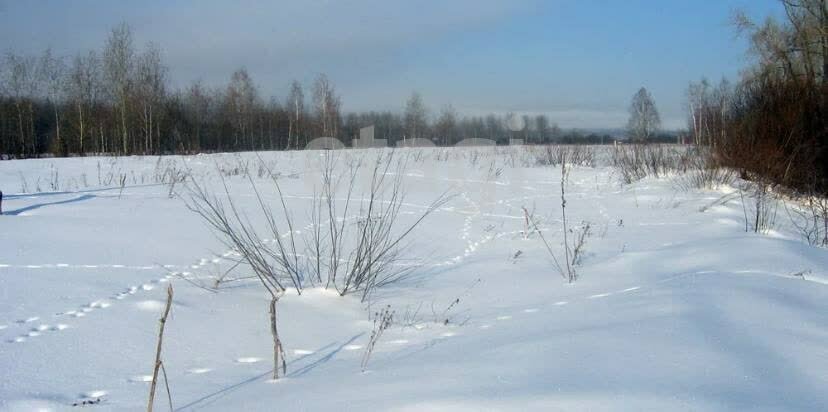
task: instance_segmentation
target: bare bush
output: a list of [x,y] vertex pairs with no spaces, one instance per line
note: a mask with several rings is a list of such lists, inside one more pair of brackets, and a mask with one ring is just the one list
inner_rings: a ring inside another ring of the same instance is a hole
[[589,146],[577,145],[545,145],[532,148],[534,154],[536,164],[540,166],[557,166],[565,162],[574,165],[588,167],[595,167],[595,152],[593,148]]
[[697,148],[693,156],[689,157],[687,171],[676,178],[676,184],[678,188],[686,191],[693,189],[715,189],[719,187],[733,184],[736,177],[732,169],[727,168],[717,164],[714,160],[708,148]]
[[[300,295],[306,283],[334,287],[341,296],[358,291],[364,301],[374,289],[399,280],[411,271],[412,266],[399,264],[405,240],[424,219],[450,199],[448,192],[439,196],[408,224],[403,225],[399,218],[404,198],[402,183],[405,161],[395,161],[393,151],[379,154],[369,165],[366,176],[361,176],[362,159],[347,161],[345,173],[335,174],[341,162],[338,154],[327,151],[323,157],[321,190],[315,192],[312,202],[310,230],[297,232],[294,217],[287,204],[276,173],[266,172],[277,198],[278,219],[271,205],[266,203],[252,177],[248,173],[248,181],[256,197],[269,239],[265,241],[256,228],[234,202],[227,183],[220,173],[227,201],[220,199],[193,180],[191,185],[190,208],[202,216],[228,246],[239,253],[274,297],[285,291],[285,285],[292,285]],[[369,182],[364,192],[357,196],[358,177],[368,178]],[[300,253],[299,246],[304,245],[304,253]]]
[[804,195],[794,205],[788,206],[786,202],[786,211],[792,224],[802,236],[809,245],[814,246],[828,247],[828,198],[815,195]]
[[674,172],[681,172],[686,171],[693,157],[692,153],[663,145],[657,144],[632,144],[616,146],[612,154],[612,164],[619,170],[623,182],[629,184],[649,176],[658,178]]
[[233,161],[225,160],[221,163],[217,163],[216,168],[221,175],[227,177],[242,176],[246,177],[250,175],[250,161],[236,154],[232,157]]
[[[364,301],[374,289],[398,281],[411,270],[410,266],[399,265],[403,242],[424,219],[448,201],[451,196],[444,192],[430,204],[409,224],[398,229],[400,212],[404,199],[402,183],[406,163],[404,159],[395,162],[394,151],[385,154],[380,153],[369,165],[366,178],[371,181],[359,200],[355,199],[355,188],[362,162],[351,160],[347,165],[349,172],[339,177],[333,176],[338,160],[334,154],[327,153],[324,159],[321,198],[316,204],[317,210],[313,212],[317,217],[325,216],[327,220],[322,222],[325,236],[313,235],[312,253],[326,252],[328,260],[318,256],[310,263],[327,274],[326,286],[333,286],[342,295],[352,292],[360,292]],[[349,220],[354,220],[349,211],[357,208],[356,222],[349,224]],[[339,195],[342,208],[340,212],[336,200]],[[342,177],[348,179],[343,184]],[[344,187],[344,192],[337,189]]]
[[[302,281],[298,266],[295,242],[286,243],[276,222],[272,209],[265,204],[255,183],[250,179],[251,186],[256,196],[262,214],[273,237],[275,245],[268,245],[258,233],[253,225],[240,211],[233,200],[228,186],[222,175],[220,175],[228,201],[223,201],[217,196],[209,192],[194,179],[190,181],[190,199],[188,203],[189,208],[200,215],[217,233],[226,246],[239,253],[244,261],[253,271],[272,297],[280,296],[286,289],[285,284],[292,284],[301,295]],[[292,218],[283,203],[286,221],[291,222]],[[275,183],[276,190],[281,194],[280,187]],[[292,231],[287,234],[292,238]]]
[[745,223],[745,232],[766,233],[774,227],[777,213],[777,205],[776,198],[771,184],[758,178],[756,181],[744,181],[739,186],[739,191],[742,204]]
[[[556,270],[567,282],[572,283],[577,279],[577,273],[574,267],[576,261],[576,257],[573,247],[578,246],[578,255],[584,244],[576,245],[571,245],[569,241],[569,231],[566,210],[566,188],[568,181],[570,170],[565,161],[561,163],[561,179],[560,183],[561,187],[560,191],[561,197],[561,218],[562,225],[564,264],[562,265],[540,228],[534,214],[529,212],[527,208],[523,207],[525,220],[525,224],[538,234],[552,258]],[[581,232],[585,237],[588,229]],[[524,231],[528,234],[528,229]]]

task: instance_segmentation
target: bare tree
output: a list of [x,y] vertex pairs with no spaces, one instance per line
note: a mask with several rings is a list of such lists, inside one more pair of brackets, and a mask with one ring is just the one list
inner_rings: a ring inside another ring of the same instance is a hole
[[297,81],[294,80],[291,84],[290,91],[286,103],[286,107],[289,112],[289,125],[287,149],[291,149],[291,139],[294,139],[294,148],[298,148],[299,144],[299,137],[301,133],[301,127],[304,116],[304,95],[301,84]]
[[319,124],[319,131],[322,137],[337,137],[338,133],[341,99],[336,93],[334,86],[325,74],[319,74],[314,82],[313,91],[313,102]]
[[443,145],[448,145],[457,141],[457,113],[453,106],[449,104],[443,107],[440,115],[435,126],[437,134]]
[[85,55],[80,54],[76,55],[71,66],[68,79],[67,86],[69,98],[76,111],[75,124],[77,131],[78,152],[82,154],[86,152],[85,141],[85,136],[91,128],[89,126],[89,112],[97,102],[100,96],[101,75],[100,70],[100,62],[97,55],[94,51],[91,51]]
[[694,139],[694,142],[697,146],[709,143],[709,137],[706,126],[705,117],[706,110],[704,108],[708,105],[709,85],[707,79],[703,78],[699,83],[691,82],[687,90],[687,101],[690,118],[690,129]]
[[238,150],[241,146],[241,142],[248,143],[252,149],[252,135],[253,111],[258,99],[258,93],[249,74],[245,68],[241,68],[233,73],[230,83],[227,88],[226,97],[226,104],[233,127],[234,137],[234,148]]
[[406,104],[405,115],[405,124],[407,136],[410,138],[419,138],[424,137],[425,130],[427,126],[427,110],[419,93],[413,92]]
[[104,52],[104,69],[110,92],[115,100],[120,117],[121,149],[124,154],[129,153],[129,134],[128,123],[129,101],[132,88],[132,79],[135,62],[135,54],[132,37],[131,28],[124,22],[113,29],[110,34]]
[[789,26],[781,25],[774,19],[770,18],[760,25],[750,20],[744,12],[738,11],[734,17],[734,24],[739,31],[749,33],[752,44],[752,51],[758,56],[763,69],[773,68],[783,73],[787,79],[806,80],[816,79],[823,85],[828,83],[826,76],[828,72],[828,0],[780,0],[784,7]]
[[717,87],[712,87],[707,79],[703,78],[699,83],[691,82],[687,90],[687,102],[689,113],[690,130],[696,145],[707,145],[715,149],[717,145],[724,141],[727,136],[727,124],[730,108],[730,103],[733,96],[733,89],[729,81],[723,78]]
[[534,123],[537,136],[539,143],[545,143],[549,140],[550,127],[549,118],[545,115],[541,114],[535,116]]
[[146,154],[159,150],[154,143],[154,133],[160,139],[160,132],[157,118],[165,95],[167,67],[162,64],[161,50],[156,43],[149,43],[144,52],[137,58],[136,93],[141,112],[140,116],[142,120],[142,130],[144,137],[144,145],[143,149]]
[[17,55],[10,52],[6,54],[6,68],[3,82],[14,103],[17,119],[19,154],[24,157],[27,153],[34,153],[35,149],[33,126],[33,109],[32,100],[35,96],[37,85],[36,60],[32,57]]
[[642,87],[633,97],[629,110],[630,116],[627,127],[629,135],[634,141],[647,141],[660,127],[660,117],[652,97],[648,91]]
[[210,107],[211,98],[200,80],[192,83],[186,92],[185,99],[186,114],[193,126],[193,135],[192,140],[189,145],[190,150],[196,150],[202,147],[203,141],[202,133],[204,125],[208,116],[208,111]]
[[60,128],[60,108],[64,98],[66,66],[62,58],[53,56],[51,49],[47,49],[42,56],[39,65],[39,76],[45,87],[47,98],[53,109],[55,124],[55,142],[60,149],[61,153],[66,154],[68,151],[64,143],[61,139]]
[[504,131],[503,122],[496,116],[492,114],[486,116],[485,121],[486,138],[490,139],[495,140],[500,136],[504,135]]
[[741,11],[733,17],[736,28],[748,37],[756,63],[746,71],[730,102],[727,142],[716,154],[730,166],[737,168],[743,177],[755,178],[807,192],[812,190],[812,174],[816,171],[819,183],[818,190],[824,193],[828,191],[828,158],[824,136],[828,119],[828,74],[828,0],[781,0],[787,22],[771,17],[759,24],[753,22]]
[[532,138],[532,135],[534,131],[534,123],[529,115],[521,115],[520,119],[521,119],[520,123],[522,123],[523,127],[517,135],[521,137],[526,142],[530,142]]

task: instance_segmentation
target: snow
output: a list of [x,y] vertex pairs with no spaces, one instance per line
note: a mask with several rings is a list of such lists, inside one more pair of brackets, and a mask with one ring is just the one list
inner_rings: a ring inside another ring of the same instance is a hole
[[[670,176],[623,185],[612,167],[574,168],[567,189],[567,213],[571,226],[587,220],[593,226],[577,282],[568,285],[554,269],[550,256],[536,234],[525,238],[522,206],[534,211],[553,249],[561,247],[560,169],[531,166],[525,149],[466,147],[449,149],[401,149],[399,155],[411,156],[403,181],[407,192],[401,218],[410,219],[446,189],[458,195],[417,228],[405,251],[417,268],[410,278],[379,290],[368,303],[318,287],[289,293],[278,302],[279,328],[287,356],[287,376],[274,383],[267,295],[246,269],[237,268],[217,294],[201,288],[232,267],[232,254],[185,204],[187,188],[158,182],[158,173],[171,165],[187,170],[212,190],[223,193],[216,166],[227,171],[246,162],[257,185],[268,185],[256,172],[257,153],[194,156],[48,159],[0,162],[0,188],[4,193],[0,242],[0,410],[71,410],[73,403],[101,399],[88,407],[97,410],[145,410],[161,313],[169,284],[176,294],[165,334],[163,357],[176,410],[600,410],[826,410],[828,402],[828,251],[806,245],[782,215],[770,234],[745,233],[740,199],[729,189],[682,191]],[[307,209],[319,179],[320,151],[258,153],[275,171],[301,232],[308,225]],[[369,315],[388,304],[395,312],[395,324],[382,335],[364,373],[360,366],[373,326]],[[256,200],[244,175],[226,177],[233,198],[254,217]],[[165,388],[159,384],[155,407],[167,409]],[[344,157],[374,156],[374,149],[341,152]],[[109,177],[127,175],[123,190]]]

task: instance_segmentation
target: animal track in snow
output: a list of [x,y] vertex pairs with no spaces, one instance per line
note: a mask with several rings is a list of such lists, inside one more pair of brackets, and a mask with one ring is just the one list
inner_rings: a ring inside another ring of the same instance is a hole
[[236,359],[236,363],[244,364],[255,363],[259,362],[263,359],[256,357],[242,357]]
[[[76,319],[85,317],[89,313],[97,309],[104,309],[109,307],[116,301],[122,300],[141,291],[149,291],[155,289],[155,285],[167,282],[176,276],[188,277],[192,274],[188,272],[172,272],[164,276],[151,280],[138,286],[131,286],[121,292],[113,294],[108,298],[94,300],[76,309],[55,313],[54,316],[64,316]],[[138,266],[119,264],[70,264],[66,263],[17,265],[5,264],[0,264],[0,268],[54,269],[65,269],[69,268],[82,269],[101,269],[154,270],[160,267],[165,269],[182,268],[193,266],[202,267],[210,262],[218,263],[224,260],[220,257],[202,258],[198,260],[196,265],[148,265]],[[61,323],[53,326],[43,324],[5,342],[12,343],[22,343],[31,338],[41,336],[48,331],[61,331],[67,329],[71,325]],[[155,311],[163,309],[163,302],[149,301],[138,302],[136,306],[140,310]],[[16,320],[16,324],[23,325],[41,320],[39,316],[32,316],[27,318]],[[232,256],[237,253],[228,250],[222,257]],[[8,329],[10,325],[0,325],[0,330]]]
[[512,319],[512,316],[508,315],[501,315],[496,318],[496,320],[502,321],[504,320],[508,320]]
[[128,378],[129,382],[138,383],[142,383],[151,382],[152,380],[152,375],[138,375]]
[[[157,265],[136,265],[114,264],[86,264],[48,263],[46,264],[0,264],[0,269],[6,268],[15,269],[116,269],[139,270],[152,270],[157,268]],[[160,267],[168,268],[183,267],[180,265],[173,265],[165,264]]]
[[311,350],[298,349],[294,349],[296,350],[293,350],[294,355],[310,355],[316,352],[313,351]]
[[146,300],[135,303],[135,307],[143,311],[154,312],[159,311],[163,309],[165,305],[163,302],[155,300]]
[[192,374],[204,374],[212,371],[212,369],[208,368],[193,368],[187,370],[187,373]]
[[349,351],[353,351],[358,350],[363,348],[363,345],[351,344],[343,347],[343,349]]
[[596,294],[588,296],[589,299],[593,299],[606,297],[611,295],[613,293],[603,293],[599,294]]
[[535,313],[539,311],[539,309],[535,308],[531,308],[527,309],[524,309],[523,312],[526,313]]
[[88,304],[88,308],[108,308],[112,304],[104,300],[98,300],[92,302]]
[[81,398],[91,399],[100,398],[105,396],[109,393],[108,392],[104,390],[92,390],[94,391],[90,391],[80,394]]

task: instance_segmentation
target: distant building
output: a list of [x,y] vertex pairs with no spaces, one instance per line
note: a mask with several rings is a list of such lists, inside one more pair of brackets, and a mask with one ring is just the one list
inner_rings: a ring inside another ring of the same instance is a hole
[[387,146],[387,139],[375,139],[374,136],[375,127],[372,125],[360,129],[360,135],[359,139],[352,139],[352,148],[382,148]]

